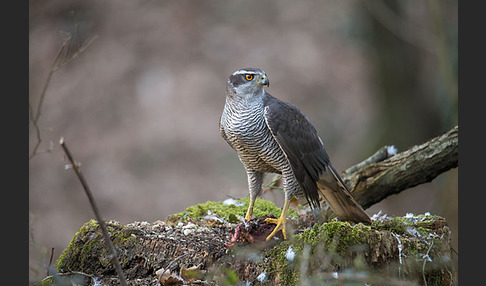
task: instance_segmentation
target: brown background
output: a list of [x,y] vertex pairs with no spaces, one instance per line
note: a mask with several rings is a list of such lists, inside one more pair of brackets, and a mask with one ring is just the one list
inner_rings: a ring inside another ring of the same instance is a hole
[[[92,189],[105,219],[114,219],[124,223],[162,219],[191,205],[207,201],[246,196],[248,192],[245,172],[235,153],[219,135],[218,122],[222,111],[227,77],[235,70],[246,67],[260,67],[266,71],[271,83],[268,92],[299,107],[315,125],[336,168],[343,170],[366,158],[383,145],[394,145],[401,151],[442,133],[457,125],[457,1],[290,1],[64,1],[30,1],[29,20],[29,97],[35,109],[51,65],[67,32],[73,35],[72,51],[92,34],[98,39],[73,61],[54,74],[48,87],[39,122],[42,139],[40,150],[52,148],[51,152],[37,154],[29,162],[30,280],[42,279],[52,246],[55,260],[82,224],[94,217],[85,195],[72,170],[65,170],[66,160],[58,144],[59,138],[63,136],[75,157],[82,165],[82,170]],[[371,215],[381,210],[390,215],[431,212],[446,217],[452,229],[453,244],[457,250],[457,170],[452,170],[425,184],[390,197],[366,211]],[[29,127],[31,153],[37,140],[32,123]],[[281,204],[281,195],[277,192],[264,197]]]

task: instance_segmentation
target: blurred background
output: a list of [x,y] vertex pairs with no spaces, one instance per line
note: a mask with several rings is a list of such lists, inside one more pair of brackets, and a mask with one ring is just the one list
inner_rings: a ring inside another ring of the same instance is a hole
[[[271,83],[268,92],[299,107],[315,125],[336,168],[343,170],[365,159],[384,145],[395,145],[399,152],[446,132],[457,124],[458,0],[400,1],[250,1],[246,0],[230,1],[69,1],[30,1],[29,18],[29,96],[32,113],[37,110],[46,83],[50,76],[37,125],[41,139],[39,147],[36,126],[30,121],[29,164],[29,277],[31,281],[44,278],[52,249],[54,262],[80,227],[94,216],[85,194],[73,171],[65,168],[68,163],[58,143],[61,135],[78,161],[106,220],[114,219],[124,223],[161,220],[194,204],[248,195],[246,174],[235,153],[220,136],[218,123],[225,101],[225,87],[228,76],[235,70],[246,67],[259,67],[266,71]],[[366,210],[371,215],[380,211],[395,216],[428,212],[446,217],[452,231],[452,244],[457,251],[457,168],[442,174],[433,181],[392,196]],[[50,69],[64,43],[69,43],[61,53],[64,58],[76,57],[50,75]],[[282,195],[277,192],[264,197],[280,204]]]

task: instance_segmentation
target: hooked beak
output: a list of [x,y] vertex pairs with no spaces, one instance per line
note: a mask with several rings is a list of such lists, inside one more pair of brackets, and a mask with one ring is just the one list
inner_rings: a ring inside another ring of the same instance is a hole
[[260,80],[259,82],[260,84],[266,86],[264,85],[269,86],[269,80],[267,76],[265,75],[263,75]]

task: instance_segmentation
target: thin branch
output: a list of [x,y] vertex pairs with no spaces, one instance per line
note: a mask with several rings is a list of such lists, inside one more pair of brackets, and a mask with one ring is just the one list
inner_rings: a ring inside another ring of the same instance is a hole
[[181,255],[177,257],[173,260],[169,262],[169,263],[165,268],[164,273],[163,271],[162,275],[166,273],[169,270],[170,273],[170,268],[172,265],[173,264],[184,257],[190,254],[194,254],[195,251],[192,252],[194,253],[188,253],[190,252]]
[[34,108],[32,103],[29,98],[29,114],[30,120],[35,129],[37,141],[31,154],[29,157],[29,160],[33,158],[36,154],[40,153],[38,149],[42,141],[41,132],[39,127],[38,122],[42,113],[42,108],[48,86],[54,73],[69,63],[77,57],[89,47],[98,37],[96,34],[88,38],[75,52],[70,55],[69,49],[72,40],[72,36],[67,32],[63,41],[55,58],[55,59],[51,65],[48,75],[39,98],[39,101],[37,105],[36,111],[34,114]]
[[426,262],[430,259],[429,254],[434,244],[434,241],[432,240],[430,245],[428,249],[426,254],[424,256],[424,260],[422,268],[422,275],[424,283],[425,286],[427,286],[427,280],[425,274],[425,268]]
[[[68,50],[66,50],[66,54],[62,59],[62,60],[57,63],[53,68],[54,72],[60,69],[69,63],[86,50],[98,37],[97,35],[92,35],[94,36],[89,37],[76,51],[69,56]],[[66,48],[69,49],[69,43]]]
[[34,126],[37,139],[36,145],[34,147],[33,151],[29,157],[29,161],[33,156],[39,152],[37,151],[42,141],[41,135],[40,128],[36,121],[34,119],[35,116],[34,116],[32,104],[31,103],[29,98],[29,111],[30,119],[33,123],[33,127]]
[[29,160],[33,158],[38,152],[38,149],[42,141],[41,135],[40,128],[38,124],[38,121],[40,117],[44,99],[45,97],[46,91],[51,79],[54,72],[53,68],[55,63],[59,57],[62,50],[63,50],[64,44],[60,49],[53,64],[52,64],[40,96],[39,101],[37,108],[36,113],[33,112],[33,106],[29,98],[29,112],[32,124],[34,127],[36,132],[37,140],[36,144],[30,156],[29,155]]
[[263,186],[264,192],[265,193],[269,191],[270,190],[276,189],[283,190],[282,183],[282,175],[278,174],[276,174],[269,183]]
[[50,270],[52,263],[54,252],[55,248],[53,247],[51,247],[51,252],[49,262],[47,268],[47,276],[51,275],[50,274]]
[[382,161],[393,155],[391,151],[389,150],[395,148],[392,146],[385,146],[381,148],[377,151],[377,152],[365,160],[349,168],[345,171],[344,170],[344,174],[349,175],[368,165]]
[[60,139],[60,144],[69,160],[71,163],[71,165],[82,185],[85,192],[88,198],[97,220],[99,224],[106,242],[108,248],[111,253],[111,258],[119,277],[121,285],[126,286],[127,282],[125,278],[120,264],[117,257],[113,244],[111,240],[106,226],[104,221],[101,216],[98,208],[87,182],[82,174],[79,166],[74,159],[64,141],[64,137]]

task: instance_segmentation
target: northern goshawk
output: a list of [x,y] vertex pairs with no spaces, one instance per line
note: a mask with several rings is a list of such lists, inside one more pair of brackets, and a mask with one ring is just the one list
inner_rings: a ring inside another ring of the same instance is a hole
[[300,198],[304,197],[312,209],[320,208],[319,199],[321,195],[339,219],[356,222],[371,223],[370,219],[359,204],[355,201],[337,172],[333,167],[315,128],[303,113],[295,106],[275,98],[264,90],[264,86],[269,86],[269,80],[264,71],[257,68],[246,68],[234,72],[228,79],[226,93],[226,101],[220,121],[220,134],[237,153],[247,173],[250,196],[250,203],[245,217],[247,221],[251,219],[255,200],[262,192],[262,185],[265,173],[276,173],[282,175],[285,199],[281,215],[278,219],[267,219],[267,223],[275,223],[276,227],[267,238],[267,241],[281,229],[285,240],[286,236],[285,228],[287,211],[292,197]]

